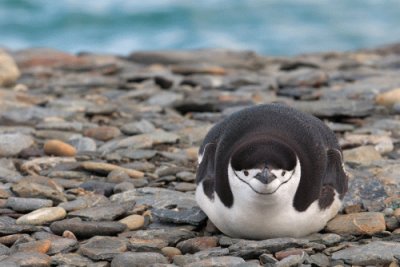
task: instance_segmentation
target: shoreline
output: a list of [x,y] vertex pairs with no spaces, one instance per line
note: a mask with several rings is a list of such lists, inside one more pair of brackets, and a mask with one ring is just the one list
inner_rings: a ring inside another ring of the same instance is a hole
[[[218,262],[223,266],[258,266],[262,264],[313,264],[319,266],[381,265],[393,263],[400,258],[400,120],[400,43],[379,48],[355,51],[310,54],[287,57],[260,56],[253,52],[235,52],[224,50],[212,50],[153,52],[136,52],[125,57],[84,53],[75,55],[47,48],[0,52],[0,264],[13,263],[32,266],[68,265],[126,266],[158,264],[162,266],[212,266]],[[194,201],[197,149],[206,133],[215,122],[246,106],[274,102],[282,102],[322,119],[337,135],[343,150],[350,181],[342,212],[320,233],[301,239],[272,239],[260,241],[239,240],[222,235],[207,220]]]

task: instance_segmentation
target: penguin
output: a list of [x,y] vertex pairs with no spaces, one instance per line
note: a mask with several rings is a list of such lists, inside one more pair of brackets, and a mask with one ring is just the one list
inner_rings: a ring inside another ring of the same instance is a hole
[[337,214],[341,206],[341,202],[348,188],[348,178],[344,168],[342,152],[335,135],[322,121],[315,117],[301,112],[284,104],[264,104],[243,109],[231,115],[211,128],[199,149],[195,196],[198,204],[218,229],[226,235],[237,238],[254,239],[263,239],[279,237],[301,237],[322,230],[328,221]]

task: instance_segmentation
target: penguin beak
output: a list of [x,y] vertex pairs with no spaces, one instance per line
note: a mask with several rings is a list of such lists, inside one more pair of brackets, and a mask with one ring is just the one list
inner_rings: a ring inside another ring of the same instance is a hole
[[254,177],[264,184],[268,184],[277,178],[276,177],[276,176],[270,172],[268,168],[264,168],[262,171],[262,172],[259,173]]

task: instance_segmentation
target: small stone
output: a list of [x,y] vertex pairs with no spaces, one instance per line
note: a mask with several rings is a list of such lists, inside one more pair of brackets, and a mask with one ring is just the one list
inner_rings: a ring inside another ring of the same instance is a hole
[[59,206],[63,208],[68,212],[72,211],[79,210],[96,206],[104,206],[108,204],[110,204],[110,202],[107,197],[97,194],[89,194],[78,197],[74,200],[67,202],[60,203]]
[[84,243],[80,247],[80,252],[84,255],[94,260],[111,260],[117,255],[126,251],[127,249],[126,242],[118,238],[114,237],[107,237],[95,236]]
[[182,253],[178,248],[172,247],[165,247],[161,249],[161,251],[165,257],[166,256],[171,262],[173,260],[174,256],[178,255],[182,255]]
[[396,229],[400,227],[400,224],[398,220],[394,217],[385,217],[385,219],[386,229],[390,231],[394,231]]
[[151,239],[149,240],[145,239],[131,238],[129,239],[129,243],[128,245],[129,251],[138,252],[155,252],[160,253],[162,248],[166,247],[168,244],[165,240],[159,239]]
[[10,253],[10,248],[9,248],[6,246],[2,244],[0,244],[0,259],[2,256],[9,255]]
[[71,217],[78,217],[86,221],[111,221],[125,214],[128,210],[132,210],[134,206],[135,202],[131,200],[131,202],[118,203],[114,203],[103,206],[98,206],[79,210],[71,212],[68,215]]
[[307,254],[304,252],[300,255],[293,255],[286,257],[280,261],[276,263],[275,267],[288,267],[297,266],[301,265],[304,261],[306,257]]
[[343,250],[336,252],[332,254],[332,260],[343,260],[345,263],[353,265],[370,265],[375,266],[389,264],[396,258],[398,259],[400,256],[400,244],[396,242],[374,241],[370,243],[365,245],[347,248]]
[[20,72],[13,58],[2,49],[0,49],[0,87],[3,86],[9,86],[15,83],[18,78],[19,78],[20,74]]
[[338,215],[330,221],[328,223],[326,227],[327,231],[339,234],[343,234],[360,235],[366,234],[370,235],[384,231],[386,229],[384,217],[382,213],[374,212],[364,212],[360,213],[355,213],[343,215]]
[[141,239],[151,240],[154,239],[161,239],[166,241],[169,246],[175,246],[178,242],[195,237],[195,233],[194,232],[183,229],[164,229],[159,229],[140,230],[129,232],[129,236],[134,238]]
[[82,221],[78,218],[74,218],[72,219],[68,219],[60,221],[54,222],[50,225],[50,229],[56,234],[61,235],[64,231],[69,230],[75,235],[80,238],[89,238],[96,235],[103,236],[110,236],[115,235],[122,232],[126,229],[126,225],[118,222],[90,222]]
[[125,172],[132,178],[141,178],[145,175],[143,174],[145,173],[131,169],[123,168],[119,166],[107,163],[99,162],[81,162],[81,167],[86,170],[91,171],[108,174],[112,171],[116,170],[120,170]]
[[384,215],[387,216],[393,216],[394,214],[394,210],[391,208],[385,208],[383,211]]
[[129,216],[124,218],[119,221],[121,223],[125,224],[129,230],[137,230],[143,227],[145,220],[143,216],[139,215],[131,215]]
[[78,152],[90,152],[95,151],[97,150],[97,146],[96,142],[92,139],[87,137],[81,137],[77,138],[74,138],[69,140],[68,143],[74,147],[77,151]]
[[300,249],[288,249],[288,250],[276,252],[275,254],[275,258],[279,261],[283,259],[292,255],[302,255],[304,252],[304,250]]
[[58,140],[48,140],[44,145],[44,151],[47,155],[51,155],[63,157],[74,157],[76,154],[76,149],[72,146],[68,144]]
[[30,136],[18,133],[11,133],[9,134],[0,134],[0,157],[11,157],[17,155],[23,150],[29,148],[34,142],[33,138]]
[[[18,225],[16,224],[16,220],[10,217],[6,216],[0,216],[0,236],[7,235],[9,235],[21,233],[30,233],[38,231],[38,227],[31,225]],[[24,236],[26,235],[22,235],[22,237]]]
[[46,178],[42,181],[38,180],[25,178],[25,179],[12,186],[12,190],[20,197],[29,198],[43,198],[50,199],[57,203],[62,202],[67,200],[62,191],[62,189],[51,180]]
[[119,183],[131,180],[129,175],[122,169],[115,169],[110,172],[107,177],[107,180],[112,183]]
[[393,214],[397,219],[400,223],[400,208],[396,208],[398,209],[395,209]]
[[91,180],[80,184],[79,187],[84,189],[87,191],[95,192],[97,194],[101,194],[107,196],[109,196],[113,194],[115,184],[111,183],[93,180]]
[[190,253],[192,254],[200,251],[203,250],[215,247],[218,245],[218,238],[216,237],[198,237],[190,239],[181,242],[177,244],[177,247],[183,254]]
[[196,187],[196,185],[197,184],[191,183],[180,182],[175,185],[175,190],[183,192],[194,191],[195,191]]
[[51,245],[51,241],[49,240],[38,240],[40,241],[35,241],[17,244],[14,248],[15,248],[17,252],[34,252],[46,254],[49,250]]
[[46,224],[55,221],[63,219],[66,215],[66,211],[63,208],[59,207],[50,207],[48,208],[41,208],[25,215],[24,215],[17,219],[16,223],[19,224],[40,225]]
[[12,265],[7,265],[10,263],[8,262],[15,263],[20,267],[49,267],[51,262],[51,258],[48,255],[40,253],[34,252],[18,252],[9,256],[0,262],[0,265],[5,266],[14,266]]
[[400,103],[400,88],[396,88],[389,91],[378,94],[375,99],[377,104],[386,106],[391,107],[395,104],[398,103]]
[[265,254],[260,255],[260,262],[265,266],[275,266],[275,264],[279,261],[271,254],[263,253]]
[[6,206],[18,212],[28,212],[36,210],[41,208],[48,207],[52,207],[53,205],[53,201],[46,199],[30,198],[10,197],[9,197],[6,202]]
[[65,231],[64,231],[62,235],[63,237],[68,239],[77,240],[76,236],[71,231],[67,230]]
[[155,126],[150,122],[146,120],[142,120],[138,122],[129,123],[122,126],[121,130],[124,134],[129,135],[141,134],[150,133],[156,130]]
[[317,253],[317,254],[310,255],[310,257],[306,258],[304,263],[306,264],[310,264],[313,266],[330,266],[330,259],[325,254],[321,253]]
[[382,158],[379,152],[372,146],[363,146],[359,147],[343,151],[344,159],[346,162],[350,162],[355,163],[367,165],[370,164],[375,161],[381,160]]
[[117,137],[120,135],[121,135],[121,131],[118,128],[110,126],[99,126],[101,127],[91,128],[84,131],[84,135],[91,138],[102,141],[108,141]]
[[223,256],[219,257],[213,257],[194,262],[189,264],[185,265],[185,267],[215,267],[236,266],[245,263],[244,259],[238,257],[230,256]]
[[84,267],[89,266],[94,263],[93,262],[87,258],[80,255],[81,254],[73,253],[61,253],[51,257],[51,261],[52,265],[63,266],[69,266]]
[[114,193],[119,193],[135,189],[135,187],[133,183],[131,182],[123,182],[121,183],[120,183],[114,186]]
[[153,264],[167,264],[168,262],[167,258],[165,258],[162,254],[158,253],[150,252],[127,252],[120,254],[115,257],[114,258],[111,263],[111,267],[127,267],[125,266],[136,267],[149,266]]

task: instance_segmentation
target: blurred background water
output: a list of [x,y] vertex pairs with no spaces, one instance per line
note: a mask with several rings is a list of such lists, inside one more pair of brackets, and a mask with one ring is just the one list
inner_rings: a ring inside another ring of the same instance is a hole
[[85,51],[124,54],[138,50],[150,50],[212,48],[224,48],[254,50],[260,53],[274,55],[287,55],[319,51],[348,50],[362,48],[400,41],[400,0],[339,0],[335,1],[311,0],[205,0],[198,1],[182,0],[130,0],[0,0],[0,45],[13,49],[32,47],[51,47],[73,52]]

